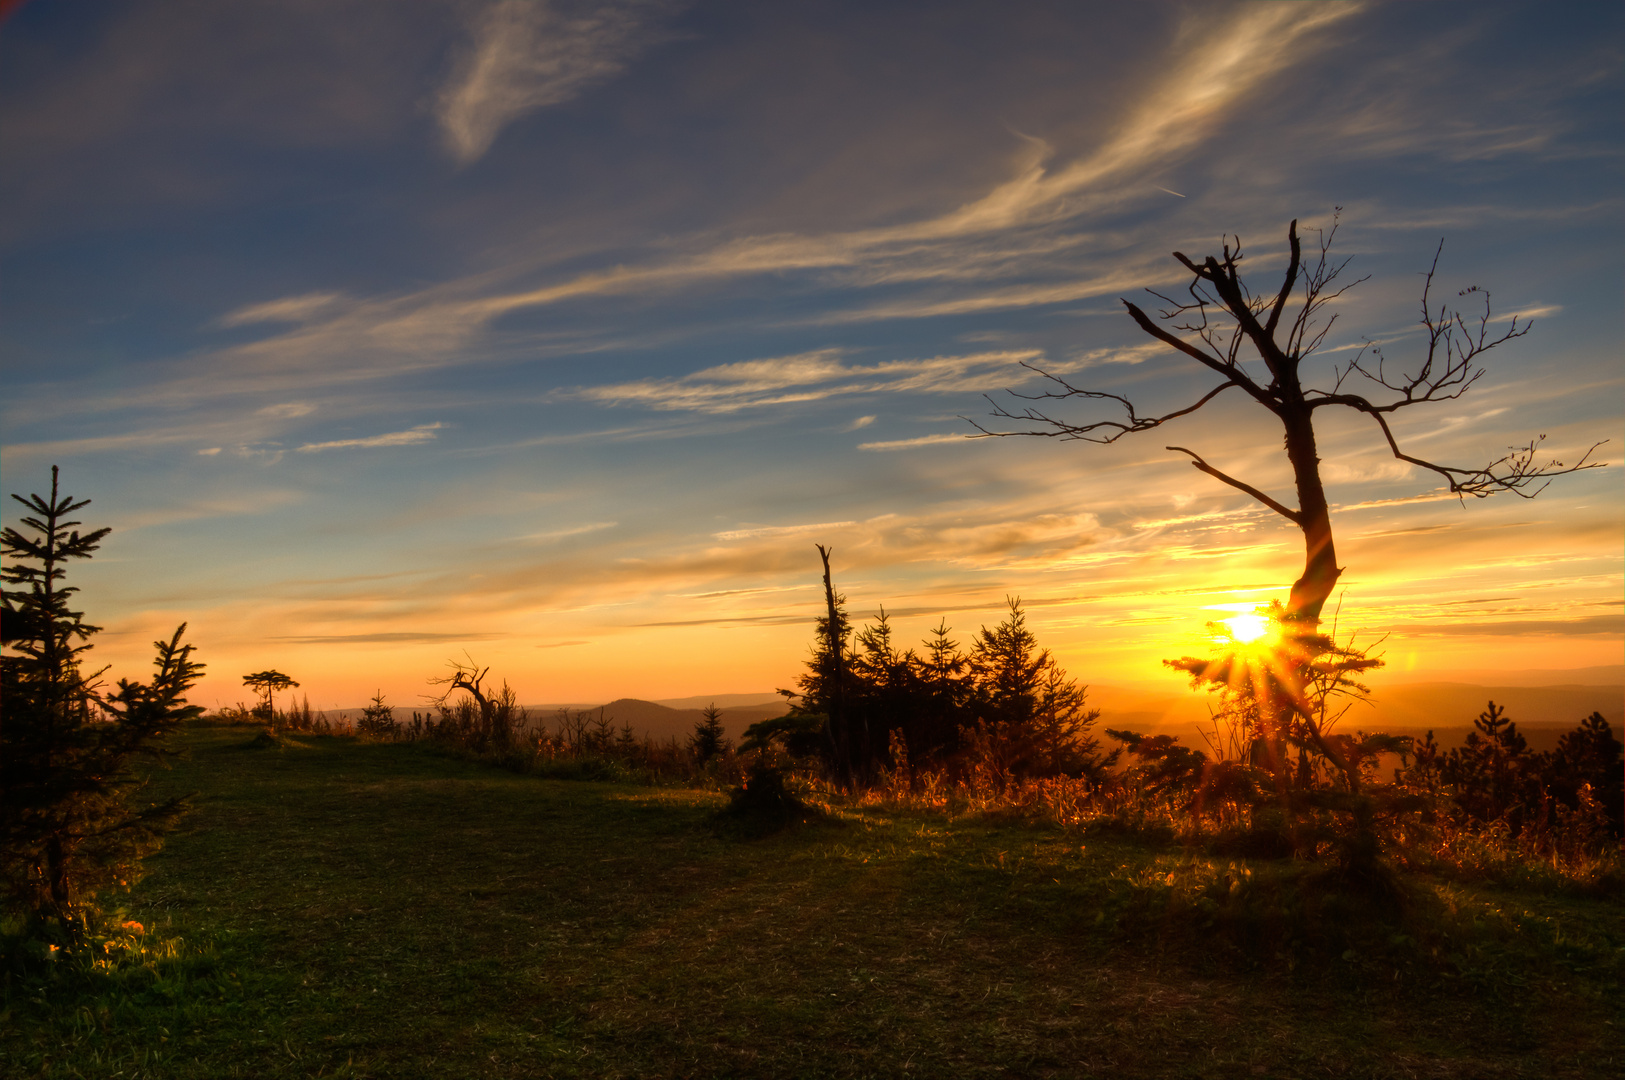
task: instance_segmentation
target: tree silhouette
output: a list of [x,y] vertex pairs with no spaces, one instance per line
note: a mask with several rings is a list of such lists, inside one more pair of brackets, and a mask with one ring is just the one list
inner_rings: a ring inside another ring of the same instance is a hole
[[1622,769],[1625,748],[1614,735],[1610,724],[1599,712],[1593,712],[1574,730],[1564,735],[1552,755],[1548,781],[1552,795],[1572,808],[1578,806],[1580,789],[1590,786],[1593,795],[1604,809],[1615,837],[1625,832],[1625,773]]
[[274,707],[274,692],[281,691],[297,687],[301,684],[285,674],[275,670],[267,670],[242,676],[243,686],[252,689],[263,698],[262,714],[267,724],[274,728],[276,723]]
[[694,730],[689,739],[689,746],[701,766],[718,755],[726,752],[732,748],[720,719],[721,710],[713,703],[702,710],[702,719],[696,722]]
[[1529,752],[1525,737],[1518,731],[1516,723],[1507,718],[1505,709],[1490,701],[1487,710],[1478,716],[1462,747],[1452,750],[1443,765],[1443,776],[1456,788],[1456,802],[1467,815],[1480,821],[1490,821],[1506,817],[1515,808],[1528,811],[1540,797],[1539,756]]
[[[1329,389],[1305,385],[1302,364],[1321,347],[1337,318],[1324,309],[1365,278],[1338,285],[1349,260],[1333,261],[1329,255],[1337,224],[1319,235],[1319,256],[1313,267],[1303,258],[1295,219],[1289,227],[1290,260],[1278,292],[1255,296],[1239,275],[1243,254],[1239,237],[1199,263],[1176,251],[1172,256],[1193,275],[1186,301],[1151,292],[1168,305],[1155,321],[1128,299],[1121,300],[1135,322],[1147,334],[1196,361],[1219,378],[1196,402],[1160,416],[1141,416],[1130,400],[1118,394],[1081,389],[1030,364],[1055,387],[1040,394],[1015,396],[1034,401],[1077,399],[1116,403],[1125,418],[1075,422],[1029,407],[1014,413],[993,402],[996,417],[1038,425],[1022,431],[991,431],[976,423],[983,436],[1027,435],[1110,444],[1129,434],[1151,430],[1197,411],[1231,387],[1240,390],[1280,420],[1297,491],[1296,509],[1248,483],[1218,470],[1192,450],[1172,445],[1166,449],[1189,455],[1195,468],[1245,493],[1299,527],[1305,537],[1306,567],[1292,588],[1283,618],[1314,626],[1340,575],[1313,424],[1320,409],[1348,408],[1372,418],[1395,458],[1440,475],[1453,495],[1483,497],[1502,491],[1533,498],[1551,477],[1602,465],[1588,462],[1596,443],[1572,466],[1558,461],[1536,464],[1541,436],[1480,468],[1465,468],[1435,463],[1403,452],[1388,419],[1402,409],[1458,398],[1484,374],[1478,358],[1490,350],[1528,333],[1531,324],[1512,318],[1498,335],[1491,331],[1490,293],[1474,285],[1457,295],[1481,300],[1484,312],[1475,319],[1430,298],[1443,241],[1425,277],[1420,317],[1427,334],[1427,346],[1413,371],[1393,370],[1379,347],[1369,345],[1340,370],[1334,365]],[[1350,392],[1344,386],[1359,379],[1375,388],[1376,398]],[[1299,287],[1297,312],[1282,323]],[[1263,375],[1245,364],[1262,361]]]
[[[1120,394],[1077,388],[1059,376],[1026,364],[1052,384],[1044,393],[1013,396],[1039,402],[1078,400],[1113,404],[1123,412],[1120,418],[1077,421],[1051,415],[1037,405],[1011,411],[991,399],[995,417],[1030,425],[1018,431],[993,431],[972,420],[984,436],[1041,436],[1106,444],[1130,434],[1152,430],[1199,410],[1227,390],[1237,389],[1278,418],[1296,487],[1296,508],[1213,466],[1193,450],[1173,445],[1167,449],[1190,456],[1194,468],[1244,493],[1300,528],[1305,541],[1305,564],[1279,616],[1287,637],[1313,635],[1340,574],[1316,441],[1315,419],[1323,409],[1349,409],[1371,418],[1394,457],[1440,476],[1453,495],[1482,497],[1503,491],[1532,499],[1551,477],[1601,466],[1588,460],[1597,443],[1571,465],[1537,460],[1543,435],[1481,467],[1467,468],[1437,463],[1403,451],[1389,420],[1402,409],[1458,398],[1482,376],[1481,355],[1529,332],[1530,324],[1513,318],[1499,332],[1491,329],[1490,293],[1474,285],[1458,294],[1482,302],[1482,314],[1470,318],[1445,303],[1435,305],[1431,293],[1443,242],[1424,278],[1420,321],[1426,332],[1426,349],[1410,369],[1391,366],[1378,346],[1367,346],[1341,369],[1333,365],[1329,387],[1306,385],[1303,364],[1323,345],[1337,318],[1325,308],[1363,279],[1340,284],[1349,260],[1334,261],[1330,254],[1337,224],[1319,234],[1319,255],[1313,266],[1303,256],[1295,220],[1288,228],[1290,259],[1278,291],[1256,296],[1240,276],[1243,253],[1239,236],[1221,243],[1222,255],[1197,262],[1176,251],[1172,255],[1192,276],[1185,299],[1151,293],[1167,305],[1155,320],[1126,298],[1121,302],[1144,333],[1187,356],[1217,377],[1193,403],[1160,415],[1142,416],[1132,401]],[[1310,711],[1302,691],[1304,662],[1288,648],[1277,701],[1264,703],[1271,713]],[[1317,748],[1347,773],[1349,762],[1320,740],[1314,724],[1310,725]],[[1368,389],[1370,395],[1351,392],[1350,385]]]
[[165,827],[185,810],[184,798],[138,807],[131,797],[142,781],[132,768],[135,758],[160,754],[160,739],[180,723],[203,712],[184,698],[204,667],[191,659],[192,647],[183,643],[184,623],[168,641],[156,641],[156,673],[148,683],[120,679],[115,693],[100,693],[95,674],[81,669],[90,638],[99,630],[69,606],[76,589],[63,584],[69,560],[90,558],[110,529],[80,534],[69,516],[90,503],[59,494],[58,470],[53,467],[50,496],[13,497],[32,512],[21,521],[33,536],[7,526],[0,535],[8,562],[3,572],[5,588],[0,626],[6,654],[0,658],[0,696],[4,709],[0,732],[0,891],[7,906],[20,911],[35,928],[52,923],[69,940],[81,937],[97,891],[135,877],[140,857],[157,846]]
[[818,622],[818,645],[816,651],[817,674],[821,681],[803,685],[807,696],[823,702],[827,716],[826,731],[830,745],[834,779],[844,788],[851,788],[868,765],[869,749],[866,729],[861,729],[847,706],[846,695],[848,676],[844,647],[850,628],[844,609],[845,597],[837,593],[832,582],[830,559],[834,549],[816,544],[822,562],[826,615]]
[[999,776],[1063,775],[1099,775],[1108,762],[1099,756],[1099,743],[1088,733],[1101,714],[1086,707],[1087,689],[1068,677],[1048,650],[1040,648],[1026,621],[1019,597],[1009,597],[1007,617],[994,628],[983,627],[974,640],[969,665],[975,684],[970,708],[977,721],[972,739],[976,755]]
[[[452,736],[455,729],[457,739],[474,748],[482,750],[490,746],[507,748],[528,721],[528,713],[520,706],[516,692],[504,680],[499,690],[491,691],[483,685],[490,668],[481,666],[465,655],[465,661],[448,661],[452,674],[429,679],[429,684],[448,687],[443,693],[432,699],[432,704],[441,711],[442,719],[437,731],[443,736]],[[448,702],[458,690],[468,694],[472,701],[465,699],[453,709]],[[603,744],[607,746],[610,728],[607,719],[601,717],[603,728]]]
[[397,722],[393,714],[393,707],[386,704],[381,689],[375,693],[375,697],[363,710],[356,728],[363,733],[372,735],[393,737],[397,731]]

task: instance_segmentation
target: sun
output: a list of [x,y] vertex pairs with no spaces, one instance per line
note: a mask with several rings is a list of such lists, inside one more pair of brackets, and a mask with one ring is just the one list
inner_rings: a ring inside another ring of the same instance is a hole
[[1268,632],[1270,625],[1269,620],[1264,616],[1255,613],[1238,615],[1220,621],[1228,627],[1233,640],[1242,643],[1251,643],[1261,638]]

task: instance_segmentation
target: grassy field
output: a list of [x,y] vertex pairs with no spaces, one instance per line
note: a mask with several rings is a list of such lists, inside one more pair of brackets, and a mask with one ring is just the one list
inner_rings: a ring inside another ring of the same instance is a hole
[[97,1077],[974,1076],[1619,1076],[1625,1069],[1620,973],[1625,969],[1625,905],[1617,898],[1555,897],[1428,880],[1414,883],[1421,905],[1406,925],[1347,926],[1349,941],[1306,939],[1289,912],[1238,920],[1225,896],[1269,897],[1301,871],[1288,863],[1234,864],[1125,836],[1071,834],[1012,822],[840,811],[834,820],[746,843],[711,827],[721,793],[534,779],[434,755],[422,747],[295,735],[279,747],[253,747],[255,729],[197,726],[181,736],[187,755],[154,781],[160,791],[199,791],[198,806],[128,898],[128,917],[146,928],[123,967],[98,979],[11,977],[0,1022],[0,1074]]

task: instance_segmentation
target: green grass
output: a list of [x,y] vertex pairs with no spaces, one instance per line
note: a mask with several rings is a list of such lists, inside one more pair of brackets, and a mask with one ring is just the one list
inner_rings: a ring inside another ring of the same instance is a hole
[[148,926],[143,945],[108,972],[10,977],[0,1027],[0,1076],[351,1076],[924,1076],[1618,1076],[1623,1068],[1625,908],[1617,899],[1545,895],[1418,880],[1407,920],[1383,922],[1356,908],[1334,914],[1343,936],[1307,933],[1325,921],[1293,913],[1325,899],[1293,864],[1213,860],[1129,837],[1085,836],[1009,822],[839,810],[836,820],[744,843],[710,827],[721,793],[518,777],[407,746],[293,735],[282,748],[250,749],[251,728],[191,727],[180,738],[189,755],[155,780],[154,792],[199,791],[198,805],[127,899],[128,917]]

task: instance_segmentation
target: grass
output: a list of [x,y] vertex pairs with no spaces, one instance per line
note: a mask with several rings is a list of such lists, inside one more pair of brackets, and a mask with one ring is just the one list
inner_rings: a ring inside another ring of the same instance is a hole
[[181,735],[188,756],[156,778],[154,794],[198,790],[198,805],[126,900],[128,919],[143,924],[97,968],[8,977],[0,1028],[0,1075],[112,1077],[1135,1076],[1617,1076],[1625,1066],[1621,981],[1625,963],[1625,907],[1620,901],[1415,878],[1411,914],[1396,922],[1365,909],[1334,913],[1342,938],[1304,936],[1323,922],[1293,913],[1326,900],[1301,866],[1211,858],[1140,838],[1035,827],[1017,821],[836,806],[832,820],[744,843],[711,823],[722,793],[525,777],[435,755],[423,747],[298,734],[256,749],[246,728],[196,726]]

